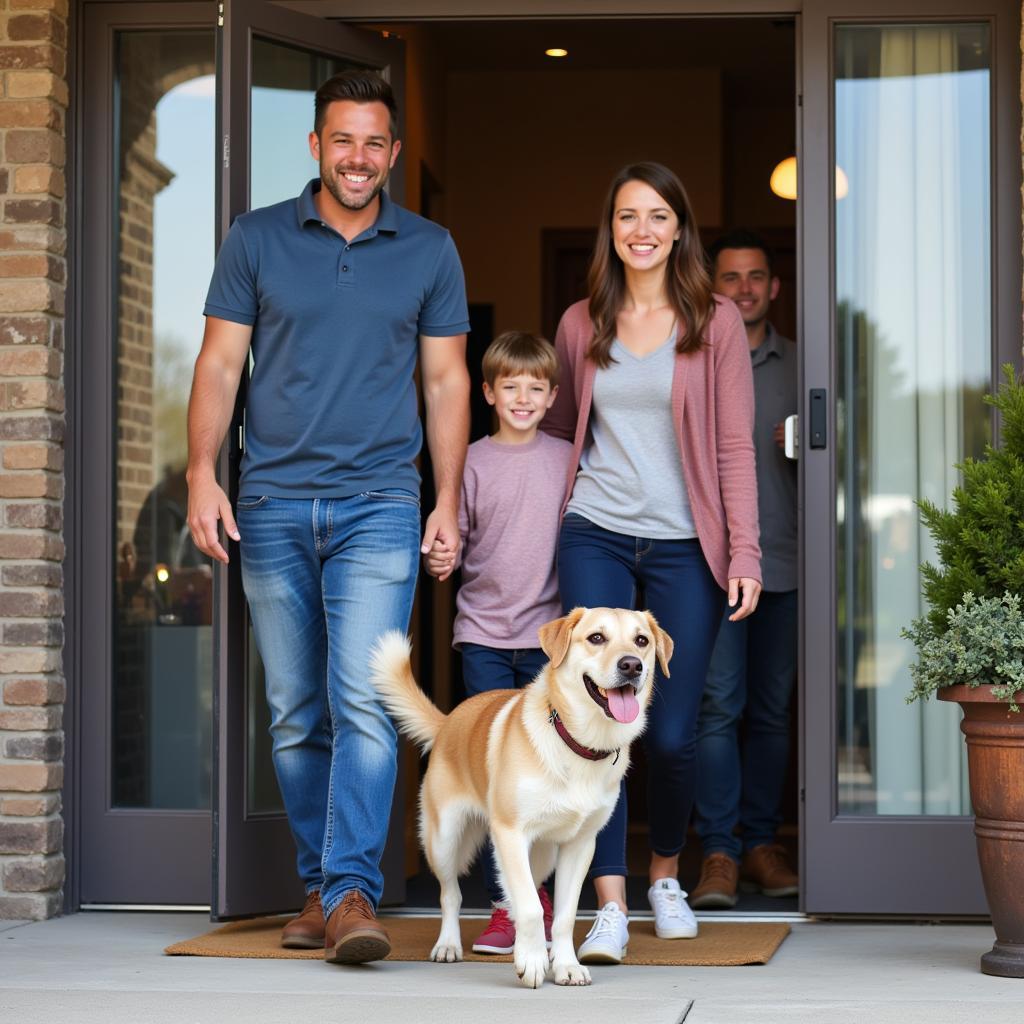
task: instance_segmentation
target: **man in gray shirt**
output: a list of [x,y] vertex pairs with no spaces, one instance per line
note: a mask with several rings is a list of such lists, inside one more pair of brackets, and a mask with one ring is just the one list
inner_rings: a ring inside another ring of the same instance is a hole
[[[756,404],[754,438],[757,466],[758,504],[764,587],[756,614],[738,623],[723,619],[707,676],[698,729],[698,781],[694,816],[704,855],[700,881],[688,899],[692,908],[734,907],[740,872],[745,886],[769,896],[790,896],[798,893],[798,881],[775,837],[789,756],[789,707],[796,675],[798,631],[797,576],[797,467],[783,452],[783,422],[797,410],[797,346],[774,330],[766,317],[781,285],[772,268],[772,254],[762,239],[748,231],[734,231],[718,240],[709,251],[714,290],[733,299],[743,316],[751,353]],[[745,725],[742,753],[738,734],[741,719]]]

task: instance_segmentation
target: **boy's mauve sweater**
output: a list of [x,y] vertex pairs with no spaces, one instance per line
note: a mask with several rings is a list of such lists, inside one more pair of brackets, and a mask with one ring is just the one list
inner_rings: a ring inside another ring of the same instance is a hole
[[537,628],[561,615],[555,565],[558,532],[566,478],[573,451],[571,443],[538,433],[534,439],[522,445],[500,444],[488,436],[469,446],[464,473],[459,521],[463,544],[462,584],[457,597],[458,612],[454,626],[453,646],[468,642],[503,649],[540,647]]

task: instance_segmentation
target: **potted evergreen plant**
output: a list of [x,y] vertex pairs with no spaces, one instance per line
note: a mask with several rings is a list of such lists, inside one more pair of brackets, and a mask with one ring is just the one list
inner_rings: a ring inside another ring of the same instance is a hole
[[907,702],[935,693],[939,699],[959,702],[963,713],[961,728],[967,739],[969,781],[981,873],[997,941],[980,960],[983,973],[1024,979],[1024,762],[1024,716],[1018,707],[1024,700],[1024,615],[1020,606],[1024,587],[1024,383],[1009,365],[997,394],[985,399],[1001,413],[1001,442],[987,447],[983,457],[961,463],[962,484],[954,490],[952,509],[944,510],[925,500],[920,503],[922,518],[937,545],[938,565],[922,564],[923,589],[930,610],[902,633],[917,647],[919,662],[911,669],[914,685]]

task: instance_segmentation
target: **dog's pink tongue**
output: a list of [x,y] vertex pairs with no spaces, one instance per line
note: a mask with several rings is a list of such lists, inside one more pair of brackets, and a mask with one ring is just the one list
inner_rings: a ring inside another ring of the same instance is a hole
[[616,721],[626,724],[633,722],[638,715],[640,709],[633,687],[625,686],[619,688],[608,690],[607,695],[610,712]]

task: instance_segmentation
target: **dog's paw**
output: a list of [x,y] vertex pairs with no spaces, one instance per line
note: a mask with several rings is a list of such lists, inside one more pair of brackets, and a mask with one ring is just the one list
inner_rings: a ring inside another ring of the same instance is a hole
[[591,984],[591,976],[588,968],[575,961],[556,963],[552,965],[553,979],[556,985],[571,986],[586,986]]
[[515,967],[520,983],[526,987],[536,989],[543,985],[549,964],[547,950],[542,948],[539,952],[523,953],[515,952]]
[[460,943],[446,942],[440,939],[433,948],[430,957],[432,961],[444,963],[448,963],[457,962],[462,960],[462,948]]

